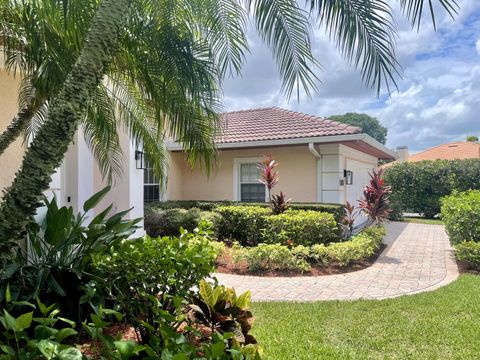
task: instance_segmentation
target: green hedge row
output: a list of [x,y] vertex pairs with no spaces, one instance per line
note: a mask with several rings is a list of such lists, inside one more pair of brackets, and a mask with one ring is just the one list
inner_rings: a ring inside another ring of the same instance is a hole
[[[231,201],[208,201],[186,200],[176,200],[174,201],[154,202],[145,204],[145,209],[162,209],[162,210],[178,208],[185,209],[197,208],[203,211],[215,211],[219,206],[225,206],[258,207],[269,208],[269,203],[250,203]],[[340,220],[344,213],[344,206],[339,204],[309,203],[290,203],[290,209],[295,210],[308,210],[324,212],[333,214],[337,222]]]
[[337,222],[332,214],[317,211],[307,210],[289,210],[282,214],[278,215],[272,215],[271,210],[264,207],[252,206],[248,207],[242,206],[221,206],[215,210],[221,215],[218,219],[217,226],[218,236],[220,240],[229,239],[234,240],[239,242],[243,245],[248,245],[252,246],[261,243],[275,243],[286,244],[290,242],[296,245],[309,245],[323,243],[328,243],[339,240],[340,231]]
[[441,211],[442,217],[445,223],[445,227],[450,239],[451,244],[454,246],[457,259],[467,263],[473,269],[480,270],[480,190],[472,190],[462,193],[454,192],[453,194],[442,199],[442,207]]
[[372,256],[379,248],[385,235],[385,230],[382,225],[366,229],[346,242],[333,243],[328,245],[320,244],[309,247],[301,245],[297,246],[289,246],[278,244],[260,244],[254,247],[247,247],[235,246],[231,249],[233,261],[238,264],[245,262],[251,272],[260,271],[287,270],[305,272],[310,270],[312,264],[317,264],[321,266],[337,265],[344,267],[356,262],[365,260]]
[[386,183],[392,187],[392,194],[390,198],[393,207],[399,211],[409,211],[421,213],[428,217],[432,217],[439,213],[441,206],[440,199],[445,196],[450,195],[454,190],[463,191],[474,189],[480,189],[480,159],[454,160],[453,161],[445,160],[400,163],[390,167],[385,170],[384,177]]

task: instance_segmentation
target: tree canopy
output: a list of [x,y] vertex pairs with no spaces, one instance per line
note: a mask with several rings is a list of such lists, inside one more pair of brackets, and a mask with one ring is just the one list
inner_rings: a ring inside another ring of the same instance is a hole
[[363,132],[369,135],[384,145],[386,142],[388,129],[386,127],[382,126],[377,118],[369,116],[368,114],[358,113],[346,113],[342,115],[333,115],[327,118],[332,120],[360,127],[363,129]]

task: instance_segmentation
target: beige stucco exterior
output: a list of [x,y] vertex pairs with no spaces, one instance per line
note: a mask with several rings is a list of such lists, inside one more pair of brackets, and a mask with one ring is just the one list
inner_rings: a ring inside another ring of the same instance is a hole
[[[0,70],[0,132],[3,132],[10,123],[12,119],[18,111],[18,91],[19,93],[20,80],[19,76],[15,77],[12,75]],[[15,173],[20,167],[22,159],[24,153],[23,138],[21,137],[12,143],[0,157],[0,191],[11,184],[14,178]]]
[[[257,162],[265,155],[271,155],[279,164],[277,168],[280,180],[274,192],[284,191],[294,202],[343,203],[350,198],[357,196],[368,180],[368,172],[377,166],[378,159],[342,144],[335,144],[315,145],[315,152],[310,151],[308,144],[263,148],[237,149],[226,149],[219,152],[219,162],[215,169],[210,174],[196,166],[193,171],[184,159],[184,154],[179,151],[172,152],[168,176],[167,190],[164,199],[169,200],[239,200],[238,187],[238,167],[240,163],[248,162],[252,163]],[[344,177],[344,171],[350,166],[355,168],[355,183],[351,185],[342,184]]]

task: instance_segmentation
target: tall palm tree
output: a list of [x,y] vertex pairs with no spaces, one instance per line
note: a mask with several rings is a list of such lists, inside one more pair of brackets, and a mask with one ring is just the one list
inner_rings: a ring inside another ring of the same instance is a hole
[[[115,60],[125,40],[138,52],[148,54],[154,44],[136,37],[129,33],[127,26],[132,18],[140,22],[140,26],[151,23],[168,24],[170,29],[188,29],[193,38],[211,53],[221,74],[240,71],[247,48],[245,28],[247,14],[253,15],[258,32],[272,50],[282,77],[283,90],[289,97],[295,88],[298,93],[302,88],[308,93],[315,89],[317,63],[311,53],[308,32],[308,13],[302,10],[295,0],[105,0],[101,0],[93,18],[84,45],[68,76],[51,102],[47,117],[25,155],[21,168],[12,185],[5,193],[0,209],[0,253],[6,257],[37,208],[42,193],[48,186],[51,175],[60,164],[77,128],[88,108],[89,102],[111,67],[123,63]],[[382,83],[394,83],[399,67],[395,59],[394,45],[395,29],[389,6],[381,0],[310,0],[310,12],[317,13],[319,23],[325,25],[343,53],[355,66],[359,67],[366,82],[379,89]],[[177,138],[188,148],[195,152],[199,145],[198,138],[189,138],[189,130],[205,126],[205,118],[199,110],[190,122],[191,109],[204,110],[201,92],[194,92],[178,106],[174,95],[178,95],[182,87],[175,88],[174,94],[169,93],[170,88],[155,89],[155,81],[163,79],[167,85],[168,72],[159,77],[127,72],[118,80],[135,76],[142,80],[133,88],[145,96],[146,103],[153,104],[155,118],[168,128],[172,124],[181,126]],[[400,0],[400,4],[414,24],[418,24],[425,7],[424,0]],[[455,0],[429,0],[430,8],[436,1],[452,14],[455,10]],[[127,52],[124,60],[126,64],[132,60]],[[177,39],[173,39],[173,46],[181,46]],[[194,90],[200,83],[192,83]],[[191,22],[195,18],[204,20]],[[184,78],[186,84],[191,79]]]

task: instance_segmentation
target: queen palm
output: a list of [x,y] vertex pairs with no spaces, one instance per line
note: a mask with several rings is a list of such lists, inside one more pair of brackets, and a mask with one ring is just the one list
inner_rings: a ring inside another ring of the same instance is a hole
[[[26,154],[21,167],[12,185],[5,193],[0,209],[0,251],[6,256],[37,208],[41,194],[48,186],[51,175],[60,164],[77,128],[87,111],[90,99],[112,67],[123,63],[115,57],[123,49],[125,36],[132,49],[148,55],[153,44],[131,35],[128,29],[129,21],[134,18],[143,24],[158,23],[173,29],[188,29],[196,43],[203,46],[212,56],[220,75],[239,72],[248,48],[245,33],[246,15],[251,14],[260,35],[272,49],[282,80],[283,89],[288,97],[293,90],[310,92],[315,89],[317,63],[312,55],[309,42],[307,13],[293,0],[194,0],[190,1],[148,0],[102,0],[97,8],[81,51],[66,79],[52,99],[47,116]],[[310,12],[318,14],[318,22],[324,25],[346,58],[359,68],[365,81],[379,90],[382,84],[394,84],[399,67],[395,59],[394,46],[395,29],[389,6],[382,0],[312,0],[308,2]],[[206,113],[202,90],[184,97],[187,101],[177,106],[175,94],[156,90],[154,84],[159,78],[127,71],[120,79],[138,76],[135,88],[140,94],[147,93],[146,101],[154,110],[154,119],[167,127],[179,125],[183,129],[177,137],[188,150],[195,152],[201,144],[198,138],[190,139],[188,130],[205,126],[205,116],[193,116],[194,121],[190,121],[191,105],[200,113]],[[414,24],[419,24],[424,8],[424,0],[400,0],[400,4]],[[450,14],[455,11],[455,1],[437,0]],[[191,86],[197,90],[198,82],[191,82]],[[125,63],[131,60],[127,50]],[[177,39],[172,46],[180,45]],[[140,57],[135,61],[147,61]],[[186,83],[194,79],[185,78]]]

